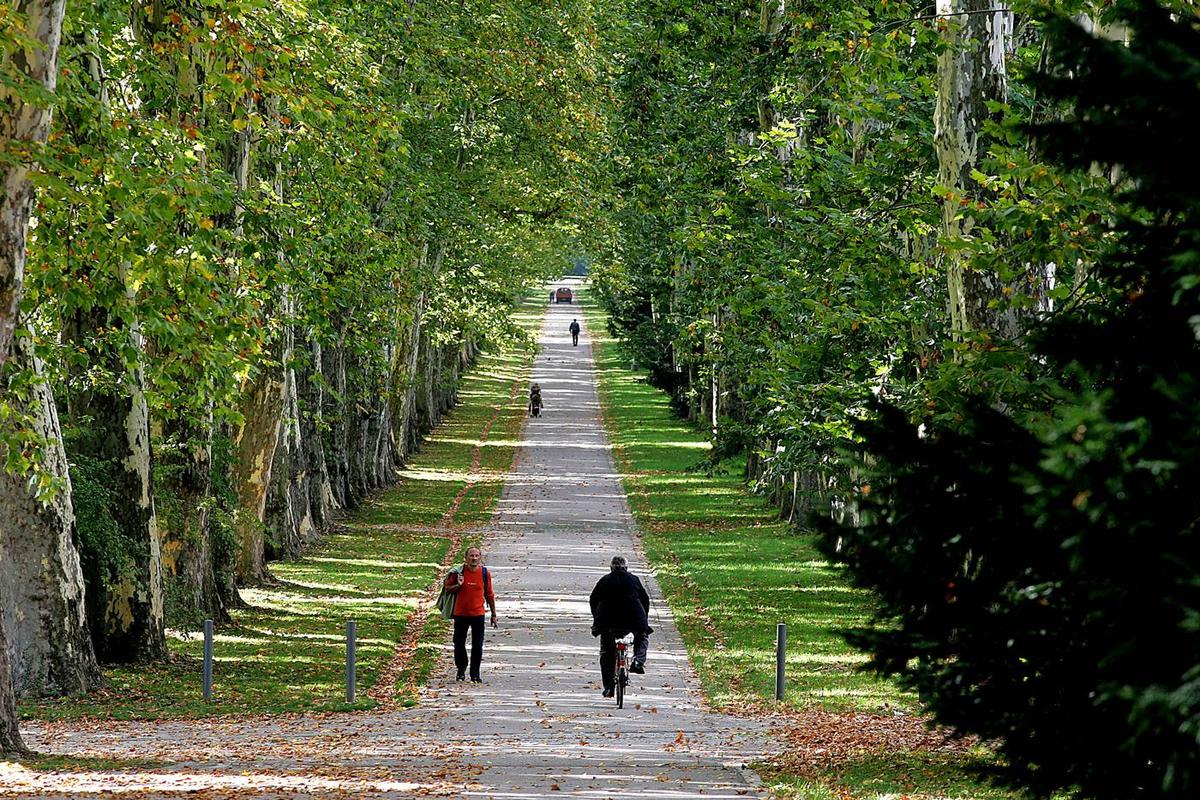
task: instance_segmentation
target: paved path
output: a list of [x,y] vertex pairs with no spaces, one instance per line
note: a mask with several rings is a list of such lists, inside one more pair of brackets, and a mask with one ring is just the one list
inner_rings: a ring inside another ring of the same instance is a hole
[[[561,303],[549,308],[532,377],[542,385],[546,406],[543,418],[527,421],[516,463],[495,515],[486,557],[498,595],[500,628],[487,631],[482,685],[455,682],[448,652],[417,708],[402,712],[283,717],[231,722],[106,723],[102,726],[30,724],[26,742],[40,751],[173,761],[161,769],[36,776],[19,771],[0,772],[0,794],[16,792],[45,797],[71,797],[93,792],[118,797],[122,791],[161,796],[348,797],[445,796],[519,798],[575,796],[600,798],[741,797],[762,795],[754,775],[740,765],[762,750],[763,739],[753,723],[704,712],[677,628],[634,543],[630,514],[601,423],[587,327],[578,347],[572,347],[567,327],[579,308]],[[645,676],[635,676],[623,711],[600,695],[596,640],[589,635],[588,593],[614,553],[626,554],[632,570],[642,576],[653,599],[651,649]]]

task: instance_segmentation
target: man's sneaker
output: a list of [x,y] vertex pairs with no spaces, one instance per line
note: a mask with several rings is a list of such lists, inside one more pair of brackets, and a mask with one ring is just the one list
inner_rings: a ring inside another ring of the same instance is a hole
[[456,681],[465,681],[465,671],[458,671],[456,675]]
[[482,681],[481,677],[477,675],[473,675],[470,679],[472,683],[482,683]]
[[602,696],[606,698],[610,698],[614,696],[615,691],[614,688],[604,688],[602,692]]
[[636,674],[644,674],[645,672],[644,666],[643,662],[639,661],[633,661],[629,667],[629,672]]

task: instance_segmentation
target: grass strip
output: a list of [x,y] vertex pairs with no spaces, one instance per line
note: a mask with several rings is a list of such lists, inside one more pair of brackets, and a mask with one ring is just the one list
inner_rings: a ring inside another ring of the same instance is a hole
[[[653,565],[711,707],[731,713],[771,716],[789,746],[787,754],[758,770],[780,796],[809,800],[909,798],[1006,798],[1015,796],[990,786],[978,775],[995,765],[989,752],[926,729],[915,697],[893,684],[859,671],[866,658],[846,644],[840,631],[867,621],[872,611],[872,596],[852,587],[839,568],[820,555],[813,535],[780,520],[772,507],[746,490],[743,461],[735,458],[711,465],[706,437],[671,411],[666,394],[650,385],[607,331],[607,315],[588,301],[585,288],[582,303],[593,341],[603,416],[648,558]],[[774,702],[776,623],[788,624],[785,701]]]
[[[23,719],[175,719],[225,715],[370,709],[380,704],[412,703],[415,689],[436,660],[446,627],[439,616],[417,613],[429,603],[429,588],[436,583],[453,545],[489,519],[515,455],[525,410],[523,388],[532,364],[532,348],[483,354],[460,386],[460,403],[442,422],[402,471],[397,485],[374,496],[298,560],[270,564],[276,585],[244,589],[242,595],[250,607],[232,611],[232,623],[219,627],[214,638],[214,701],[204,702],[201,684],[202,635],[197,631],[169,631],[169,662],[105,668],[108,688],[88,696],[35,700],[20,704]],[[406,635],[420,643],[421,656],[404,664],[395,686],[402,696],[371,697],[371,691]],[[345,621],[357,622],[357,680],[359,703],[345,704]],[[527,303],[515,312],[516,321],[533,334],[538,330],[545,307]],[[410,623],[421,628],[418,634],[409,634]]]

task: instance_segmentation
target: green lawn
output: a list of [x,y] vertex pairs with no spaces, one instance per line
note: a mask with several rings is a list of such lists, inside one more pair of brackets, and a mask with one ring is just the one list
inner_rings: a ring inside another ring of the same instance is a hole
[[[278,585],[242,590],[250,608],[234,611],[232,623],[218,628],[214,638],[214,702],[203,701],[201,682],[202,637],[197,630],[168,632],[172,657],[169,663],[105,669],[110,688],[91,696],[23,703],[20,714],[27,719],[80,718],[150,719],[372,707],[377,704],[367,695],[407,631],[412,612],[425,601],[456,534],[466,534],[489,519],[513,459],[524,414],[524,391],[533,352],[519,351],[484,354],[462,383],[460,402],[406,466],[398,485],[372,498],[299,560],[269,565]],[[432,665],[446,624],[434,613],[420,634],[417,655],[397,680],[397,702],[412,702],[414,687]],[[353,707],[344,703],[345,620],[357,621],[358,701]],[[526,304],[517,311],[517,319],[530,333],[537,330],[545,307]],[[462,492],[462,499],[448,526],[444,517]],[[470,473],[478,449],[479,470]]]
[[[974,772],[993,763],[990,753],[923,734],[916,697],[895,685],[858,671],[865,658],[845,643],[840,631],[868,620],[873,599],[850,585],[839,569],[818,553],[813,536],[779,520],[774,510],[744,487],[744,463],[731,459],[710,470],[705,436],[672,413],[665,394],[648,384],[644,374],[631,371],[617,341],[608,336],[604,312],[588,302],[586,289],[582,299],[596,349],[602,402],[607,428],[650,562],[656,571],[712,707],[746,715],[779,712],[780,735],[800,744],[795,751],[759,770],[781,795],[809,800],[910,798],[1007,798],[1013,795],[989,787]],[[818,716],[837,738],[836,756],[803,756],[806,733]],[[788,626],[787,679],[784,704],[774,703],[776,624]]]

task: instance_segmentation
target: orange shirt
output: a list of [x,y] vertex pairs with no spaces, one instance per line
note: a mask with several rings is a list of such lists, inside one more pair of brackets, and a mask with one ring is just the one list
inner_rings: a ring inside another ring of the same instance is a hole
[[[487,575],[486,587],[484,583],[484,568],[480,568],[473,570],[464,567],[461,572],[463,582],[456,595],[453,617],[466,617],[483,616],[486,611],[485,601],[494,606],[494,597],[490,572]],[[454,587],[454,573],[447,577],[446,587]]]

